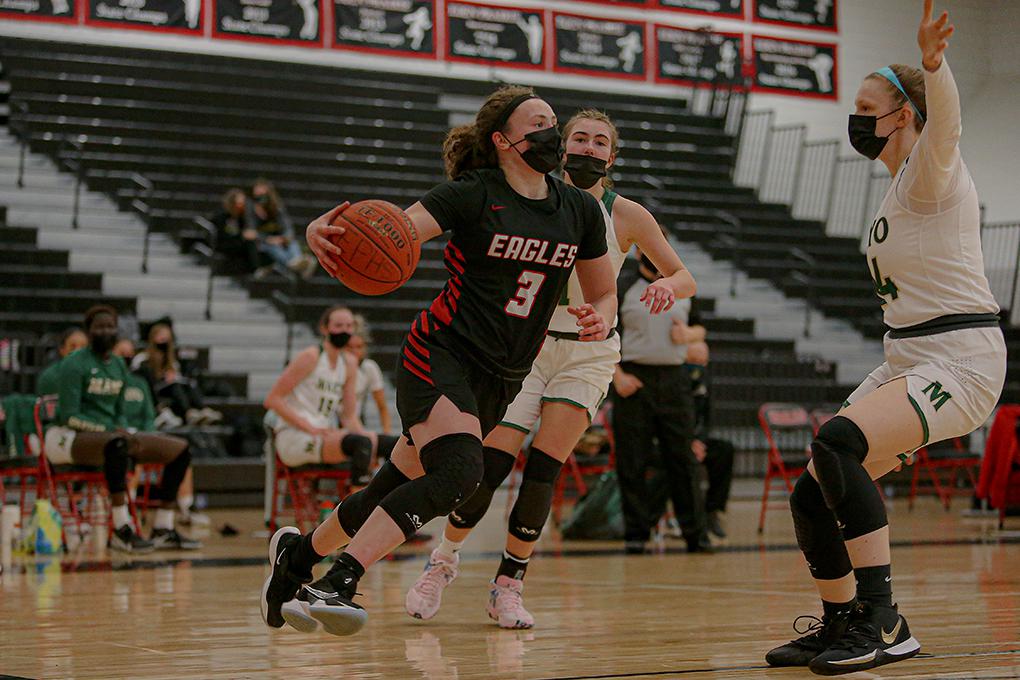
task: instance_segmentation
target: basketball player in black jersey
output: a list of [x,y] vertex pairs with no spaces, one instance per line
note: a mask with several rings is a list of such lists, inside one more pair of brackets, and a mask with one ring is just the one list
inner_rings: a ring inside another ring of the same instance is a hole
[[[273,571],[262,588],[262,614],[268,625],[279,628],[285,622],[308,633],[321,626],[334,635],[352,635],[363,626],[368,613],[352,600],[364,570],[398,546],[430,519],[448,514],[473,493],[483,475],[483,437],[498,423],[518,391],[544,341],[546,329],[575,266],[586,303],[573,308],[581,340],[603,341],[614,324],[617,304],[614,273],[607,253],[606,226],[595,198],[547,174],[557,167],[563,152],[553,109],[529,88],[505,87],[490,95],[472,123],[451,130],[444,144],[444,160],[450,181],[436,187],[406,211],[424,242],[448,230],[452,232],[444,257],[450,280],[429,308],[416,315],[403,345],[396,372],[397,405],[406,435],[366,489],[347,497],[316,530],[302,537],[293,526],[280,529],[269,543]],[[306,239],[326,270],[335,275],[332,258],[341,253],[326,237],[344,231],[331,225],[346,203],[310,223]],[[348,543],[326,576],[312,583],[312,565]]]

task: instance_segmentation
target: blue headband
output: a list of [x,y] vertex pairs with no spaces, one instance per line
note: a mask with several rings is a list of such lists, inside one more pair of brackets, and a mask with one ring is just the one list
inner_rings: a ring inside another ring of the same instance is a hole
[[883,67],[874,72],[876,74],[882,76],[890,82],[901,92],[913,109],[923,122],[925,121],[925,117],[914,103],[906,92],[900,81],[892,69],[888,67]]

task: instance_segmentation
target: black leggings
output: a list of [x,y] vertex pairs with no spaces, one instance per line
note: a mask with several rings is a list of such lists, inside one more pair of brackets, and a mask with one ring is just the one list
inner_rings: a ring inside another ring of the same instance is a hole
[[102,467],[115,506],[125,503],[126,477],[132,459],[140,463],[156,463],[164,465],[162,480],[155,496],[168,508],[175,503],[178,490],[190,464],[191,458],[187,440],[175,436],[152,433],[113,433],[77,432],[71,450],[72,461],[76,464]]
[[156,395],[158,400],[168,402],[170,409],[179,417],[184,418],[189,409],[202,409],[204,405],[203,397],[200,391],[190,382],[178,381],[158,387]]

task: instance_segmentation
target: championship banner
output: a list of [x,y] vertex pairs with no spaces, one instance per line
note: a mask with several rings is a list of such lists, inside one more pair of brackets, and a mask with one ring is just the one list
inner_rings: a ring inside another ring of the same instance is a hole
[[447,21],[447,36],[446,53],[449,60],[536,69],[543,69],[545,65],[545,29],[542,10],[537,10],[451,1],[446,3]]
[[838,88],[836,44],[784,40],[768,37],[752,36],[752,44],[755,67],[754,91],[770,92],[836,100]]
[[44,21],[71,22],[76,22],[77,18],[76,4],[74,0],[0,0],[0,18],[9,19],[28,19]]
[[201,33],[202,29],[202,8],[203,0],[89,0],[89,9],[85,23],[124,28],[134,28],[167,32]]
[[215,0],[215,19],[214,34],[218,37],[273,41],[317,46],[321,44],[322,9],[318,0]]
[[385,54],[436,58],[435,4],[433,0],[333,0],[334,16],[333,47],[338,48]]
[[657,0],[657,4],[660,8],[715,16],[720,18],[743,19],[745,12],[745,0]]
[[758,22],[797,26],[804,28],[833,31],[837,30],[837,0],[755,0],[753,19]]
[[744,82],[741,75],[742,55],[742,35],[685,29],[655,24],[655,33],[657,70],[655,78],[657,82],[686,84],[707,83],[727,85],[739,85]]
[[645,63],[646,55],[645,32],[646,24],[642,22],[609,19],[581,16],[556,12],[553,16],[555,57],[554,70],[562,72],[606,75],[616,77],[644,80],[646,72]]

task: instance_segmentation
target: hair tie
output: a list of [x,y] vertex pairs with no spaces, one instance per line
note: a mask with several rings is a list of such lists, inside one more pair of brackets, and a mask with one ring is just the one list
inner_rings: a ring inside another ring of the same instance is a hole
[[925,117],[914,103],[908,94],[893,70],[889,67],[883,67],[874,72],[874,73],[883,77],[893,84],[904,96],[922,122],[926,121]]

